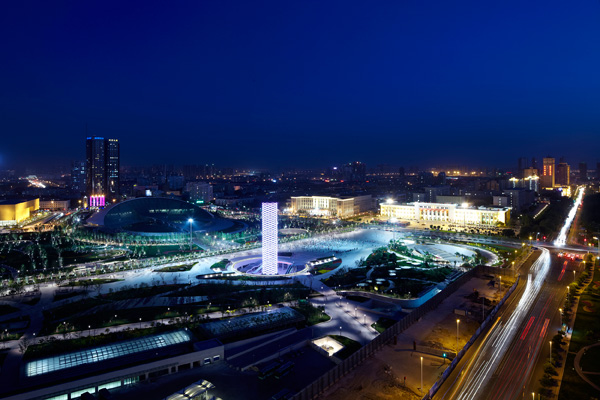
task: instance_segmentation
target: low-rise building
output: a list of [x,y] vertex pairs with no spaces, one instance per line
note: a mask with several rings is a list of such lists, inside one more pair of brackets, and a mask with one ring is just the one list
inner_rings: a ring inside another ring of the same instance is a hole
[[40,200],[39,203],[39,208],[43,210],[49,210],[53,211],[62,210],[68,210],[70,207],[70,200]]
[[0,226],[10,226],[15,225],[24,220],[30,217],[33,212],[39,210],[40,206],[39,199],[34,199],[32,200],[0,200]]
[[400,220],[423,222],[438,222],[448,224],[486,226],[491,226],[506,225],[510,219],[510,207],[469,207],[466,205],[460,206],[456,204],[428,203],[414,202],[406,204],[381,204],[380,216],[387,218],[394,218]]
[[317,216],[329,217],[346,218],[354,216],[372,210],[372,195],[362,195],[364,196],[348,197],[309,196],[300,196],[292,197],[290,203],[290,211],[295,214],[307,214]]

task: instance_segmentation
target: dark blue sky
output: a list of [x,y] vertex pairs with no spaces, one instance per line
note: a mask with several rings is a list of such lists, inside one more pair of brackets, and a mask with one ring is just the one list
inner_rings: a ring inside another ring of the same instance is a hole
[[0,11],[0,133],[0,168],[20,162],[53,162],[83,158],[86,122],[90,134],[121,138],[123,165],[162,163],[207,163],[240,166],[323,166],[342,161],[363,160],[369,164],[426,165],[445,163],[513,166],[518,156],[565,155],[570,162],[596,162],[600,148],[600,1],[563,1],[400,0],[390,1],[253,1],[200,0],[190,1],[5,2]]

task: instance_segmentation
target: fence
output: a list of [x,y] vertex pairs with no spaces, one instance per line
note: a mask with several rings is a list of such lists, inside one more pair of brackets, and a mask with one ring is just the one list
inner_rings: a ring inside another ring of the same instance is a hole
[[296,394],[293,398],[295,400],[309,400],[317,398],[320,394],[330,387],[361,363],[395,338],[394,337],[407,329],[429,312],[437,308],[439,304],[447,298],[461,286],[475,276],[481,274],[480,265],[470,270],[451,283],[439,293],[386,330],[372,341],[353,354],[341,363],[330,370]]

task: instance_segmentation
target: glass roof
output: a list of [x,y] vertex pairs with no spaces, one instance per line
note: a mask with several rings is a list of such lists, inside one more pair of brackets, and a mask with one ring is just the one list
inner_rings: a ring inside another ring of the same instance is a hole
[[79,351],[42,359],[31,361],[26,364],[26,376],[31,377],[61,370],[111,359],[123,356],[172,345],[183,343],[190,341],[190,336],[185,330],[177,331],[154,335],[136,339],[87,349]]

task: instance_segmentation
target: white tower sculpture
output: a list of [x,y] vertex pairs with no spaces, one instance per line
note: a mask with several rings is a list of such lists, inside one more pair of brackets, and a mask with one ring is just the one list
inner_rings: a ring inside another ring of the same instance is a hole
[[278,271],[278,210],[277,203],[262,203],[262,275],[276,275]]

